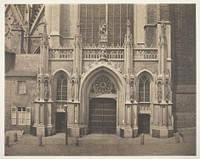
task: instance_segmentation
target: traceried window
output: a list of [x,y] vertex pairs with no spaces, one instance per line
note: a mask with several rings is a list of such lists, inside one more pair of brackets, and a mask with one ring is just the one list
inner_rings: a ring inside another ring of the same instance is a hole
[[55,93],[57,93],[56,97],[58,97],[55,99],[60,100],[67,100],[67,78],[62,74],[58,77],[57,82],[57,92]]
[[31,125],[31,108],[29,107],[17,107],[13,106],[11,109],[11,119],[12,125]]
[[124,38],[126,33],[126,25],[127,19],[129,19],[131,23],[131,29],[133,33],[133,5],[131,4],[82,4],[80,7],[80,29],[82,36],[83,44],[86,45],[88,44],[91,45],[95,44],[97,47],[99,43],[99,27],[102,23],[106,23],[107,24],[107,28],[108,46],[112,45],[117,46],[117,45],[122,46],[124,42]]
[[26,94],[26,81],[18,81],[18,94],[22,95]]
[[108,77],[103,74],[100,76],[98,76],[100,77],[96,79],[96,80],[92,85],[90,92],[92,94],[116,94],[116,91],[114,85]]
[[148,77],[144,74],[144,75],[141,76],[139,80],[139,102],[150,102],[150,81]]

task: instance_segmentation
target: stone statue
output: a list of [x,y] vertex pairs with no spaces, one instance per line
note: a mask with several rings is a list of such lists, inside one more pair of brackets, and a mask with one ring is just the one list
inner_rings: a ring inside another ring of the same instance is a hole
[[45,80],[44,87],[44,100],[47,101],[48,99],[48,82],[49,81]]
[[99,28],[99,32],[100,42],[107,42],[107,26],[105,22],[103,22],[100,26]]
[[162,85],[161,81],[158,81],[157,86],[157,93],[158,103],[161,103],[162,99]]

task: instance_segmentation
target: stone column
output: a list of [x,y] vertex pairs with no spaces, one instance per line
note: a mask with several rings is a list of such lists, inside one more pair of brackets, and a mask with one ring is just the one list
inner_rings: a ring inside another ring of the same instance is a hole
[[53,128],[52,123],[52,103],[48,103],[48,113],[49,111],[48,118],[48,123],[47,128],[48,136],[52,135],[53,134],[52,129]]
[[158,73],[160,76],[161,72],[161,57],[162,59],[161,52],[161,46],[160,48],[161,43],[160,38],[161,40],[161,25],[162,24],[158,23],[157,28],[157,37],[158,41],[157,39],[158,43],[157,42],[158,50]]
[[74,68],[73,72],[75,80],[75,87],[74,85],[75,93],[75,100],[76,102],[79,101],[79,85],[80,81],[79,77],[81,73],[82,67],[82,49],[81,44],[80,29],[80,25],[79,18],[76,25],[76,30],[74,45],[74,57],[73,68]]
[[61,18],[60,9],[60,5],[62,4],[53,4],[52,7],[52,15],[51,13],[52,19],[51,27],[50,42],[51,42],[50,45],[52,47],[60,47],[60,16]]
[[131,113],[130,108],[131,110],[131,105],[126,105],[126,115],[127,117],[126,124],[129,128],[131,125]]
[[167,126],[167,106],[164,106],[163,109],[163,126]]
[[35,109],[34,112],[34,124],[35,126],[39,125],[39,105],[40,104],[36,103],[34,109]]
[[155,119],[154,117],[155,122],[155,126],[159,126],[159,119],[160,115],[159,111],[160,107],[157,105],[154,106],[154,111]]
[[51,118],[52,120],[51,115],[52,111],[51,113],[52,109],[51,111],[51,103],[49,103],[48,106],[48,113],[49,111],[48,118],[48,126],[53,124],[51,124]]
[[123,137],[126,138],[132,138],[133,134],[132,136],[132,131],[133,131],[131,127],[131,111],[130,110],[132,103],[126,103],[125,106],[125,111],[126,119],[125,123],[126,121],[125,125],[126,123],[125,127],[122,128],[124,133],[123,132]]
[[136,127],[137,129],[138,125],[138,118],[137,107],[137,103],[133,103],[133,111],[134,113],[133,120],[134,118],[133,123],[134,129]]
[[40,109],[40,114],[39,112],[40,115],[39,120],[40,118],[39,122],[40,120],[40,124],[44,125],[44,104],[41,104],[40,107],[39,111]]
[[51,32],[52,22],[52,4],[45,4],[45,18],[47,25],[47,33],[49,36]]
[[124,52],[125,56],[124,67],[124,72],[126,76],[126,102],[130,102],[130,80],[133,68],[132,69],[133,65],[133,61],[132,58],[133,60],[132,45],[132,35],[130,31],[130,22],[131,21],[127,20],[127,33],[125,39],[125,45]]
[[39,125],[35,128],[38,128],[36,130],[37,134],[35,135],[39,136],[39,135],[43,136],[47,135],[45,133],[45,116],[44,112],[45,112],[44,108],[45,106],[44,102],[40,102],[38,103],[39,105]]
[[49,83],[49,100],[52,101],[52,85],[50,80]]
[[159,120],[159,126],[162,127],[163,125],[163,108],[164,107],[160,106],[159,117],[160,117]]
[[172,115],[172,105],[168,105],[168,117],[167,115],[168,119],[168,126],[172,126],[173,125],[172,120],[173,116]]
[[80,103],[77,102],[76,104],[76,102],[72,104],[74,104],[74,125],[72,127],[72,133],[73,137],[79,137],[80,135],[79,120],[79,109]]
[[138,109],[137,111],[138,107],[138,103],[136,102],[134,102],[132,107],[133,109],[133,115],[132,113],[133,117],[133,137],[137,137],[138,133]]
[[146,18],[145,20],[146,14],[146,8],[144,4],[135,4],[134,7],[134,42],[135,46],[137,44],[144,44],[145,40],[144,39],[145,34],[144,33],[144,27],[146,23]]
[[74,124],[78,124],[78,106],[79,108],[78,104],[74,104]]

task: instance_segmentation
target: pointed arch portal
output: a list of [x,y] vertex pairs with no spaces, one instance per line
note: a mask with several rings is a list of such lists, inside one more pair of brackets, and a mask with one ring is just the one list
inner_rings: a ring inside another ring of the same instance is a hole
[[114,134],[117,132],[117,128],[120,124],[124,117],[124,107],[122,106],[124,102],[124,89],[122,86],[123,81],[121,81],[122,78],[116,72],[105,66],[100,66],[90,71],[86,76],[81,86],[81,94],[80,98],[81,102],[80,113],[80,121],[82,125],[86,125],[89,133],[101,133]]

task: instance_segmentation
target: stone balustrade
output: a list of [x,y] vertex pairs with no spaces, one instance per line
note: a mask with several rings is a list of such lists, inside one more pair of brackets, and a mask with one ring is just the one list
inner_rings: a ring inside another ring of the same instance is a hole
[[[89,47],[91,48],[83,48],[82,52],[83,54],[83,59],[86,60],[94,60],[103,58],[113,60],[124,60],[124,48],[102,48],[94,47],[96,48]],[[133,51],[133,59],[136,60],[154,60],[158,58],[158,49],[156,48],[134,48]],[[50,49],[49,51],[50,55],[50,59],[73,59],[73,48],[57,48],[55,49]]]
[[116,59],[123,60],[124,58],[124,49],[122,48],[108,48],[104,49],[100,48],[84,48],[83,51],[83,59],[99,59],[103,58],[110,59]]
[[158,58],[157,53],[158,55],[158,49],[156,48],[134,48],[133,53],[133,58],[136,59],[156,59]]
[[51,49],[49,50],[50,54],[50,58],[53,59],[73,59],[73,49],[71,48],[58,48],[56,49]]

